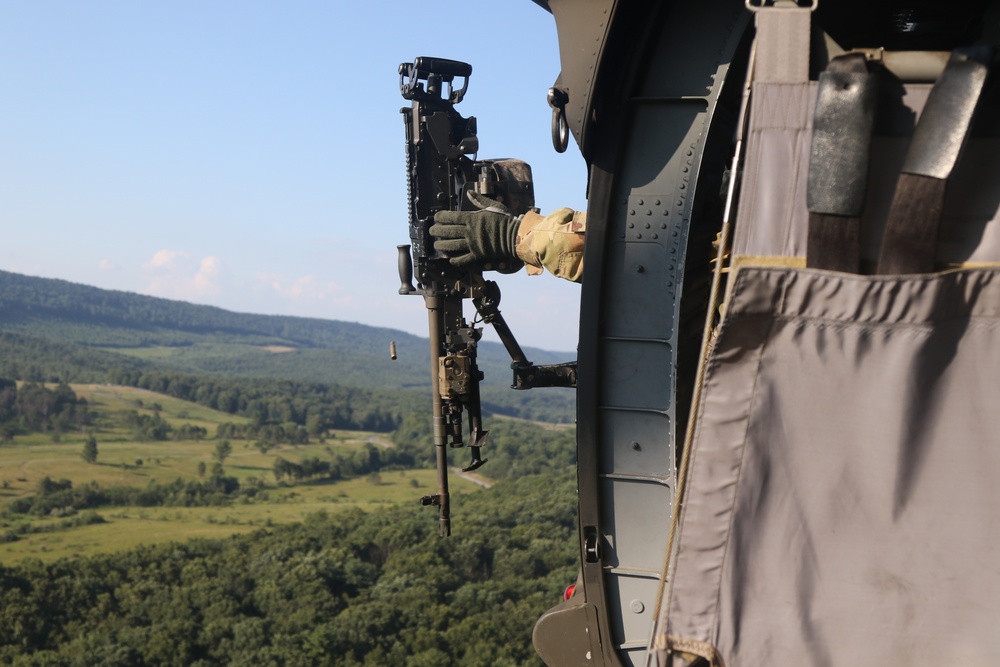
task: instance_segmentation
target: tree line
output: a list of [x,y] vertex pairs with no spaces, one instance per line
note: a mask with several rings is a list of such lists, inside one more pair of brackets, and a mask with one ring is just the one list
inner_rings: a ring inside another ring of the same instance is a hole
[[40,480],[36,494],[11,500],[4,509],[2,516],[9,517],[24,515],[39,517],[52,517],[71,516],[80,511],[114,507],[177,507],[220,506],[228,504],[238,497],[252,498],[263,492],[264,488],[262,481],[240,483],[235,477],[226,476],[220,471],[205,479],[185,481],[179,478],[170,483],[161,483],[154,481],[143,487],[116,485],[106,487],[95,481],[76,486],[68,479],[54,480],[47,476]]
[[92,419],[86,400],[77,396],[75,392],[66,384],[62,383],[51,389],[39,384],[31,382],[25,383],[19,388],[14,380],[0,378],[0,439],[8,441],[16,435],[34,432],[59,432],[84,427],[90,424]]
[[253,441],[258,442],[258,447],[267,448],[285,444],[296,445],[308,443],[310,434],[306,428],[293,422],[285,424],[240,424],[227,422],[216,426],[216,438]]
[[122,424],[131,429],[132,438],[141,442],[175,440],[201,440],[206,438],[208,433],[206,428],[188,423],[175,427],[166,420],[157,412],[151,414],[142,414],[135,410],[127,410],[122,417]]
[[[68,384],[60,383],[51,388],[35,382],[25,382],[19,388],[14,380],[0,378],[0,440],[9,441],[15,436],[38,432],[59,434],[65,431],[84,428],[94,425],[94,415],[90,410],[87,400],[78,396]],[[190,440],[200,440],[208,437],[207,429],[196,425],[184,424],[175,428],[157,412],[151,415],[138,413],[135,409],[123,413],[121,423],[131,429],[133,438],[139,441]]]
[[395,429],[406,412],[421,408],[430,402],[404,393],[380,392],[352,387],[278,380],[227,379],[162,371],[131,371],[123,369],[109,373],[109,381],[114,384],[145,389],[195,403],[230,414],[246,417],[256,426],[291,423],[305,427],[309,434],[316,435],[330,429],[360,430],[389,432]]
[[413,469],[417,461],[410,451],[405,448],[379,448],[366,442],[363,449],[348,453],[340,452],[336,453],[329,459],[321,459],[317,457],[307,457],[296,462],[277,457],[273,464],[273,473],[278,482],[288,481],[296,483],[306,481],[327,480],[334,481],[350,477],[356,477],[387,470]]
[[[576,429],[566,427],[550,428],[535,423],[509,419],[486,420],[485,427],[490,431],[487,443],[480,453],[489,461],[481,470],[484,475],[493,479],[509,479],[538,474],[559,474],[576,469]],[[431,467],[435,465],[435,452],[431,414],[427,411],[407,414],[392,435],[397,451],[412,457],[417,467]],[[467,466],[472,455],[465,449],[452,449],[448,455],[453,465]]]

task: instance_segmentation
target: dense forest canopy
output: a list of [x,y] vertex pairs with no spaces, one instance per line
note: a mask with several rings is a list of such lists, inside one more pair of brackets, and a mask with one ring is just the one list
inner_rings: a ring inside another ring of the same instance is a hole
[[420,507],[407,506],[373,514],[315,515],[305,523],[221,541],[202,541],[143,548],[118,554],[45,564],[33,560],[16,567],[0,567],[0,663],[17,667],[89,664],[129,667],[151,666],[204,667],[222,665],[370,666],[405,665],[416,667],[541,665],[531,646],[531,629],[539,614],[559,601],[562,589],[577,578],[574,480],[570,474],[532,477],[503,483],[464,502],[452,537],[442,540]]
[[[276,527],[228,540],[205,540],[139,548],[104,556],[64,558],[48,564],[29,559],[16,566],[0,566],[0,664],[19,666],[83,664],[120,665],[440,665],[540,665],[529,640],[534,621],[577,576],[573,430],[506,419],[497,422],[489,442],[487,473],[500,481],[492,489],[461,497],[453,515],[455,534],[445,541],[438,537],[436,515],[414,502],[384,512],[316,514],[303,523]],[[406,415],[392,436],[394,448],[369,444],[349,454],[331,448],[329,458],[295,457],[293,448],[275,460],[274,481],[227,478],[220,465],[202,479],[128,487],[42,478],[35,494],[9,502],[0,518],[8,527],[0,540],[18,540],[37,532],[81,529],[118,520],[106,509],[122,507],[189,507],[261,502],[274,484],[326,483],[345,477],[428,465],[433,457],[429,416],[422,412]],[[16,406],[18,394],[46,397],[48,405],[84,405],[69,386],[43,387],[4,381],[0,386],[7,405]],[[233,435],[253,424],[221,424],[219,435]],[[122,418],[137,427],[145,423],[134,410],[125,410]]]

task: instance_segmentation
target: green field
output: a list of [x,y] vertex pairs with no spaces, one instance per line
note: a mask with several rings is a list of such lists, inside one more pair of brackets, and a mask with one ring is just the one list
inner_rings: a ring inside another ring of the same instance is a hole
[[[301,521],[307,514],[323,511],[332,513],[352,508],[367,509],[397,503],[415,503],[437,484],[434,470],[385,471],[378,474],[343,481],[277,485],[272,468],[278,456],[294,462],[311,456],[328,460],[333,454],[362,449],[368,442],[380,447],[392,446],[384,434],[339,431],[327,433],[324,442],[279,446],[262,453],[251,441],[231,440],[232,452],[225,462],[225,474],[246,483],[262,484],[265,491],[253,499],[241,498],[229,505],[216,507],[109,507],[96,510],[107,523],[59,529],[65,517],[32,518],[32,526],[53,532],[31,533],[14,542],[0,543],[0,563],[9,564],[29,556],[46,560],[117,551],[139,545],[202,537],[223,537],[280,524]],[[84,462],[81,455],[88,433],[74,431],[60,434],[57,439],[50,434],[21,435],[0,447],[0,511],[12,500],[34,494],[42,478],[69,479],[76,488],[93,480],[105,487],[117,485],[142,488],[153,482],[164,484],[177,479],[199,480],[199,462],[211,469],[217,441],[214,437],[218,423],[244,423],[244,419],[145,390],[105,385],[72,385],[74,392],[86,399],[98,418],[92,432],[98,443],[98,461],[93,464]],[[130,410],[152,415],[154,410],[174,427],[190,424],[206,428],[209,437],[202,440],[137,442],[132,439],[128,428],[121,425],[121,415]],[[451,487],[452,494],[471,493],[481,488],[472,482],[453,476]],[[0,517],[0,532],[27,520],[27,517]]]

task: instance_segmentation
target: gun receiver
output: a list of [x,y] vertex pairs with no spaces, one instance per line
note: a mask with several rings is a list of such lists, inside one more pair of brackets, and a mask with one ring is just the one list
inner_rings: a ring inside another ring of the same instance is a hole
[[[438,211],[474,209],[466,194],[472,190],[500,202],[516,216],[534,208],[530,166],[520,160],[475,160],[479,145],[475,117],[464,118],[454,108],[465,96],[473,67],[467,63],[439,58],[420,57],[399,66],[400,92],[412,105],[401,109],[405,128],[410,245],[398,245],[399,294],[423,296],[428,315],[433,406],[434,441],[438,476],[438,494],[422,497],[421,503],[439,508],[439,532],[443,537],[451,534],[447,460],[447,448],[470,447],[471,462],[463,471],[475,470],[488,461],[480,455],[490,433],[483,429],[479,385],[483,375],[477,364],[477,346],[483,330],[464,319],[463,300],[472,299],[482,323],[493,324],[514,362],[515,387],[548,386],[575,386],[575,364],[571,373],[564,371],[550,372],[529,363],[497,308],[501,296],[495,282],[484,280],[481,271],[460,270],[435,251],[429,230]],[[468,414],[468,439],[464,437],[463,412]]]

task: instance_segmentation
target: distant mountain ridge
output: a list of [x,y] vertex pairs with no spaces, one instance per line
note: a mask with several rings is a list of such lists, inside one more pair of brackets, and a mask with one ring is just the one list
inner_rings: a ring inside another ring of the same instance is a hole
[[163,345],[192,343],[198,335],[227,336],[266,343],[282,343],[308,347],[329,347],[362,333],[397,333],[392,330],[352,323],[314,318],[239,313],[212,306],[194,304],[118,290],[108,290],[58,279],[40,278],[0,270],[0,329],[30,334],[37,333],[39,322],[61,322],[71,329],[74,342],[98,346],[116,346],[108,340],[115,337],[110,331],[94,331],[94,326],[135,332],[136,339],[123,345]]
[[[238,378],[274,378],[377,389],[416,389],[429,392],[428,340],[398,330],[317,318],[237,313],[214,307],[100,288],[65,281],[0,271],[0,331],[18,335],[4,338],[7,351],[33,346],[36,358],[41,354],[38,339],[61,345],[60,354],[75,357],[78,369],[92,363],[103,369],[118,364],[127,369],[145,368]],[[507,389],[511,381],[510,358],[501,345],[486,341],[480,345],[480,365],[485,374],[483,400],[510,414],[524,413],[523,406],[532,405],[531,415],[550,412],[554,422],[572,419],[573,392],[563,389],[516,392]],[[571,356],[526,347],[526,353],[535,363],[556,363],[570,360]],[[389,341],[396,343],[398,361],[389,360]]]

